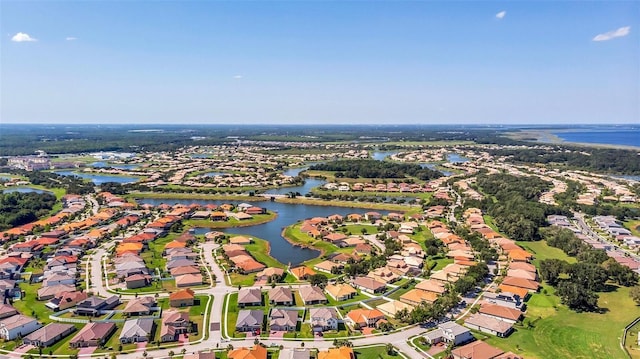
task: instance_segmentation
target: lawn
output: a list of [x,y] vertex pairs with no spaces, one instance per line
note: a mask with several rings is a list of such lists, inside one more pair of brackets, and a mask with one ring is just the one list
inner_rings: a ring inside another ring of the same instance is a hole
[[52,321],[49,317],[49,315],[54,313],[44,305],[48,301],[37,301],[37,292],[41,287],[43,283],[32,284],[24,283],[20,283],[19,287],[25,294],[22,300],[13,301],[13,306],[22,314],[36,318],[43,324],[47,324]]
[[297,197],[295,198],[276,198],[276,202],[296,204],[302,204],[322,206],[332,206],[352,208],[361,208],[405,212],[411,209],[418,208],[420,206],[411,207],[407,205],[392,204],[348,201],[336,200],[329,200],[313,199],[302,197]]
[[632,233],[635,237],[636,236],[640,237],[640,220],[631,220],[633,221],[628,221],[623,223],[625,228],[629,229]]
[[142,252],[140,256],[144,261],[146,266],[153,272],[157,267],[160,271],[164,271],[166,266],[166,260],[163,256],[164,247],[168,243],[172,241],[180,235],[175,233],[171,233],[166,236],[162,238],[159,238],[148,243],[149,249]]
[[541,260],[554,258],[564,260],[570,263],[575,263],[577,258],[571,257],[567,255],[561,250],[557,248],[547,245],[546,241],[538,241],[534,242],[522,241],[515,242],[526,250],[534,255],[532,263],[538,267]]
[[[263,310],[267,315],[269,307],[263,293],[263,300],[266,306],[251,306],[243,308],[239,308],[237,304],[238,293],[233,293],[226,296],[223,305],[223,311],[227,306],[228,301],[228,310],[224,313],[226,326],[227,330],[226,333],[231,337],[239,338],[243,338],[247,335],[244,333],[240,333],[235,331],[235,327],[239,311],[243,309],[256,309]],[[262,333],[266,332],[263,327]]]
[[269,222],[275,219],[278,216],[272,212],[268,212],[267,214],[253,215],[253,218],[245,220],[238,220],[234,218],[230,218],[229,220],[225,221],[198,220],[192,219],[184,221],[184,225],[189,228],[194,227],[204,227],[214,229],[230,228],[235,227],[239,227],[252,226]]
[[[329,255],[333,253],[352,253],[354,249],[353,247],[340,248],[328,242],[326,242],[320,239],[316,239],[300,231],[300,223],[292,226],[286,227],[284,234],[285,239],[295,244],[298,244],[306,247],[310,247],[321,251],[323,253],[318,257],[304,262],[304,264],[311,268],[316,264],[321,262]],[[326,273],[322,273],[331,279],[334,275]]]
[[270,255],[270,243],[266,240],[260,238],[252,237],[252,243],[244,246],[251,255],[258,261],[264,264],[269,267],[286,268],[286,266],[271,256]]
[[390,359],[403,358],[399,354],[395,353],[395,355],[391,355],[387,354],[386,348],[383,344],[379,346],[364,348],[354,348],[354,352],[357,359]]
[[640,358],[640,347],[638,344],[638,334],[640,331],[640,323],[635,324],[627,333],[626,341],[625,342],[625,346],[633,359]]
[[[377,226],[373,225],[354,224],[350,224],[340,228],[340,231],[342,231],[342,228],[346,228],[347,232],[345,233],[348,235],[353,234],[357,235],[366,234],[377,234],[378,232]],[[364,229],[364,234],[363,232]]]
[[433,256],[435,257],[430,257],[427,261],[426,269],[427,268],[431,268],[432,273],[433,272],[438,271],[442,269],[446,266],[453,263],[454,262],[453,258],[444,257],[440,256]]

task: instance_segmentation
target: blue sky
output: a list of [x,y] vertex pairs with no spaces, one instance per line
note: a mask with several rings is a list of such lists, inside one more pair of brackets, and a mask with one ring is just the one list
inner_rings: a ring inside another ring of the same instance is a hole
[[640,123],[640,1],[587,2],[576,1],[500,2],[304,1],[276,2],[157,2],[149,1],[89,2],[1,1],[0,6],[0,123],[181,123],[422,124],[519,124]]

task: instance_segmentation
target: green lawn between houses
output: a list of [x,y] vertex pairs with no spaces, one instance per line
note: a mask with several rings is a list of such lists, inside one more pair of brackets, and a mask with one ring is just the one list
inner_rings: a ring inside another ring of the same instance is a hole
[[[526,318],[532,322],[533,327],[529,329],[517,324],[514,332],[507,338],[499,338],[482,334],[475,335],[490,344],[526,357],[536,359],[557,358],[614,359],[627,357],[620,345],[620,340],[624,327],[640,315],[640,307],[636,305],[629,296],[629,288],[617,287],[615,291],[599,293],[599,306],[602,310],[601,313],[576,313],[560,303],[553,287],[543,284],[539,293],[533,294],[527,303]],[[554,258],[575,262],[575,258],[566,256],[561,250],[549,246],[543,241],[538,242],[517,242],[535,255],[534,264],[539,267],[539,260]]]

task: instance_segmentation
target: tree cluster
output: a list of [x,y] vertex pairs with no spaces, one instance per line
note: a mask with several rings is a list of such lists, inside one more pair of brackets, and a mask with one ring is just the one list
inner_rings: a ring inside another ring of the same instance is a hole
[[35,221],[39,218],[47,215],[56,203],[56,198],[53,194],[46,192],[41,194],[33,192],[23,193],[15,192],[9,193],[0,193],[0,230],[4,230]]
[[369,159],[357,159],[353,160],[341,160],[318,164],[310,167],[310,170],[328,171],[334,171],[336,178],[346,177],[347,178],[401,178],[414,177],[423,180],[429,180],[442,177],[442,173],[428,168],[423,168],[419,165],[415,164],[399,163],[384,161],[380,161]]

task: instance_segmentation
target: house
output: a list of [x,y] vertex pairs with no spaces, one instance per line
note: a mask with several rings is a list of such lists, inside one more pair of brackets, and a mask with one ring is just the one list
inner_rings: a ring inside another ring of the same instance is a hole
[[235,349],[230,350],[227,354],[228,359],[267,359],[267,349],[260,345],[255,345],[251,348],[247,348],[243,347]]
[[0,338],[7,340],[12,340],[20,336],[25,336],[42,327],[41,326],[36,319],[21,314],[17,314],[0,320]]
[[171,307],[178,307],[193,306],[195,301],[195,296],[194,291],[188,288],[169,294],[170,304]]
[[376,327],[380,321],[385,319],[384,314],[380,311],[376,309],[363,309],[359,308],[359,309],[352,310],[347,314],[347,318],[350,322],[353,325],[357,328],[372,327]]
[[337,311],[335,308],[312,308],[309,310],[310,314],[310,322],[312,329],[314,333],[318,332],[322,332],[330,330],[338,330],[339,319]]
[[191,287],[195,286],[202,285],[203,281],[203,277],[202,274],[198,273],[196,274],[188,274],[180,275],[175,277],[175,282],[177,287]]
[[43,287],[45,287],[57,285],[75,285],[76,281],[76,277],[69,274],[56,273],[46,278],[45,279],[43,283]]
[[347,284],[329,284],[325,288],[325,290],[334,300],[339,301],[344,301],[352,299],[358,293],[354,288]]
[[0,304],[0,319],[2,319],[10,317],[15,315],[19,313],[18,312],[13,306],[6,304]]
[[272,308],[269,317],[269,325],[271,331],[295,331],[298,321],[298,310],[290,309]]
[[316,274],[316,272],[309,268],[305,266],[299,266],[301,267],[291,268],[290,270],[291,274],[299,280],[304,280],[308,278],[308,277]]
[[400,296],[399,300],[410,305],[417,306],[424,302],[425,303],[433,303],[440,296],[433,292],[429,292],[416,289],[413,289]]
[[134,343],[141,342],[145,342],[150,340],[153,334],[154,322],[153,318],[139,318],[135,319],[130,319],[125,322],[119,338],[120,344]]
[[166,310],[162,315],[161,331],[160,332],[161,342],[169,342],[178,340],[178,335],[187,333],[191,331],[192,324],[189,318],[189,313],[175,310]]
[[261,310],[239,310],[236,322],[236,331],[241,332],[249,332],[258,333],[262,330],[264,319],[264,312]]
[[469,329],[466,328],[454,322],[450,321],[450,322],[441,323],[436,330],[429,332],[424,336],[429,344],[432,345],[442,342],[456,346],[475,340]]
[[273,305],[286,306],[290,306],[294,305],[294,298],[291,289],[286,287],[276,287],[269,290],[268,295],[269,299],[269,303]]
[[246,306],[261,306],[263,302],[262,301],[262,294],[260,289],[256,288],[241,288],[238,294],[238,306],[242,308]]
[[[454,359],[494,359],[498,358],[505,352],[502,350],[494,347],[482,341],[476,341],[455,349],[451,353]],[[515,356],[511,359],[516,359],[519,358]]]
[[86,292],[74,291],[68,292],[62,292],[58,294],[47,303],[46,302],[45,306],[54,311],[58,311],[63,310],[70,308],[74,306],[78,303],[85,300],[88,296]]
[[317,358],[320,359],[355,359],[355,355],[352,348],[344,346],[339,348],[331,348],[326,351],[319,351]]
[[95,296],[93,296],[79,302],[75,311],[77,315],[94,316],[99,316],[101,313],[101,311],[110,310],[114,308],[120,304],[119,298],[116,294],[106,299]]
[[516,322],[522,317],[522,313],[519,309],[515,309],[488,303],[484,303],[480,308],[479,313],[501,320],[514,324]]
[[76,330],[75,326],[71,324],[57,323],[53,322],[35,331],[23,338],[23,344],[32,345],[38,347],[49,347]]
[[484,302],[511,308],[517,309],[521,309],[523,304],[523,303],[519,295],[513,293],[505,292],[496,293],[486,292],[483,296]]
[[376,308],[386,315],[394,318],[396,314],[401,311],[406,309],[410,313],[414,308],[414,306],[401,302],[397,300],[392,301],[383,303],[377,306]]
[[284,275],[284,270],[280,268],[273,267],[269,267],[256,274],[256,281],[263,280],[268,281],[270,277],[271,278],[275,278],[279,281]]
[[130,315],[136,316],[143,315],[149,315],[154,307],[156,306],[156,301],[152,296],[148,296],[141,297],[135,298],[129,301],[123,310],[123,313]]
[[479,313],[477,313],[472,315],[465,320],[464,325],[469,328],[493,335],[500,337],[507,337],[511,333],[513,324],[512,323]]
[[385,284],[368,277],[357,277],[352,283],[355,287],[363,291],[370,293],[379,293],[384,292],[385,288]]
[[183,359],[215,359],[215,353],[211,352],[208,353],[204,352],[196,352],[198,353],[186,354],[183,357]]
[[299,287],[299,292],[302,299],[304,305],[308,305],[323,304],[328,302],[321,288],[317,286],[312,286],[303,286]]
[[175,277],[187,274],[199,274],[201,273],[200,269],[194,266],[181,266],[183,267],[178,267],[170,269],[170,274]]
[[70,348],[91,347],[97,347],[105,344],[111,335],[116,331],[117,327],[115,323],[109,322],[95,322],[86,324],[69,342]]
[[306,348],[291,348],[293,349],[285,348],[287,349],[282,349],[279,354],[278,359],[310,359],[311,357],[311,353],[310,349]]
[[144,287],[148,286],[151,282],[151,276],[147,274],[134,274],[130,276],[128,276],[125,280],[126,286],[128,289],[132,289]]
[[54,298],[58,294],[64,292],[71,292],[76,290],[75,285],[68,285],[58,285],[46,287],[42,287],[38,289],[37,296],[38,300],[42,301]]
[[330,273],[335,269],[333,268],[342,269],[344,265],[327,260],[324,261],[319,263],[313,266],[315,267],[313,268],[321,272]]

